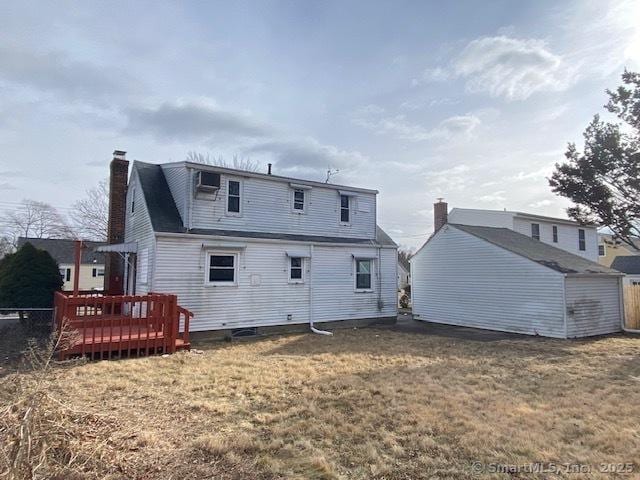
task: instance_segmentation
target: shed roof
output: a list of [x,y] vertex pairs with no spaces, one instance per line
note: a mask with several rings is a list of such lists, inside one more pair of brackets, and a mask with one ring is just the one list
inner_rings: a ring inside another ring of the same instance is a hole
[[582,274],[621,275],[618,271],[611,269],[592,261],[506,228],[502,228],[448,224],[453,227],[470,234],[558,272],[566,274]]
[[626,274],[640,275],[640,255],[634,255],[630,256],[616,256],[610,267]]
[[137,172],[153,228],[155,232],[164,233],[175,233],[234,237],[271,239],[308,242],[357,244],[362,245],[387,246],[397,246],[393,240],[377,225],[375,240],[343,237],[333,237],[313,235],[289,234],[270,232],[261,232],[215,229],[192,229],[188,231],[184,228],[182,219],[178,210],[162,169],[160,165],[134,161],[134,168]]
[[[60,264],[73,264],[75,261],[74,257],[75,251],[75,247],[74,240],[68,239],[53,239],[20,237],[18,241],[19,248],[26,243],[30,243],[37,249],[45,250]],[[104,264],[104,254],[93,251],[98,247],[106,244],[106,242],[84,241],[82,242],[88,247],[82,250],[81,264]]]

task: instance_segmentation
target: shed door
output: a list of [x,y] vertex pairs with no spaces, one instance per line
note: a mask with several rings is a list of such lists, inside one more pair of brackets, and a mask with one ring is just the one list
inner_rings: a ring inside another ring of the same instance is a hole
[[621,327],[620,294],[619,281],[618,277],[566,277],[567,336],[570,338],[605,334],[619,331]]

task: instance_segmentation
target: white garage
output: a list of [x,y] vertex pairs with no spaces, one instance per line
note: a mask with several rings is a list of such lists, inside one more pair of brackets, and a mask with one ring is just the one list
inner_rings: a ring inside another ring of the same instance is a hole
[[435,233],[411,259],[412,299],[414,317],[419,320],[470,327],[560,338],[573,338],[611,333],[621,330],[622,320],[621,273],[506,228],[446,224]]

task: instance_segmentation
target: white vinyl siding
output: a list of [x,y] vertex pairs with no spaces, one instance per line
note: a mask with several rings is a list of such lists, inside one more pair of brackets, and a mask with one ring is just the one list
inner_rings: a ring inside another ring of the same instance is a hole
[[619,277],[596,278],[592,277],[566,277],[567,334],[568,338],[606,334],[619,331],[621,327]]
[[[553,223],[552,221],[546,222],[537,220],[532,223],[540,224],[540,241],[596,262],[598,261],[598,239],[596,227],[579,227],[575,225]],[[531,228],[532,220],[523,217],[521,218],[515,217],[513,230],[530,237],[532,232]],[[578,233],[578,229],[583,229],[585,233],[586,249],[583,251],[579,250]],[[553,226],[557,227],[557,242],[554,242]]]
[[[304,283],[290,282],[290,257],[287,252],[304,250],[305,255],[311,254],[309,245],[270,242],[248,241],[237,257],[237,288],[209,288],[203,281],[207,250],[202,248],[202,239],[158,236],[154,290],[176,293],[180,304],[195,313],[190,329],[197,331],[257,326],[309,323],[310,286],[313,285],[314,318],[316,322],[390,316],[396,316],[396,265],[397,251],[393,249],[381,249],[383,277],[374,276],[372,282],[381,281],[380,300],[384,308],[378,310],[378,292],[354,293],[353,262],[354,255],[369,257],[377,254],[377,248],[314,246],[313,257],[303,259]],[[214,251],[216,241],[208,240],[206,245]],[[308,277],[313,268],[313,278]]]
[[411,260],[412,298],[413,313],[419,315],[419,319],[433,322],[527,334],[563,337],[565,332],[563,295],[564,275],[452,227],[443,227]]
[[[376,225],[376,197],[375,193],[359,192],[351,198],[350,221],[348,225],[340,222],[339,193],[337,189],[314,186],[312,190],[305,190],[304,201],[304,216],[294,212],[294,197],[290,183],[259,178],[222,175],[220,191],[215,194],[206,194],[198,193],[193,200],[191,219],[191,228],[248,231],[355,238],[375,239]],[[228,179],[242,180],[241,197],[241,216],[233,216],[226,214]],[[180,199],[176,198],[176,204],[182,203]]]
[[136,170],[134,168],[131,178],[127,196],[128,205],[131,201],[131,196],[135,194],[136,207],[136,211],[135,215],[128,215],[125,224],[125,242],[137,241],[139,253],[146,250],[148,259],[146,280],[140,278],[136,284],[136,294],[144,294],[153,289],[153,281],[155,250],[155,235],[151,223],[147,208],[141,188],[137,187],[138,183],[138,178]]

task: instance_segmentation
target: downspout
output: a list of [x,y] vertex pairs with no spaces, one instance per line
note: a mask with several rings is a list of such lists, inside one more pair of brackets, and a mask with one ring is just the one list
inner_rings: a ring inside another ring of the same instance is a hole
[[332,336],[334,334],[331,332],[317,329],[314,327],[313,312],[313,270],[312,266],[313,262],[314,245],[312,243],[310,246],[309,271],[309,319],[310,329],[313,333]]
[[619,286],[619,301],[621,317],[621,328],[624,332],[629,333],[640,334],[640,330],[636,329],[631,329],[626,327],[625,319],[624,296],[624,289],[623,278],[621,275],[618,280]]
[[[378,290],[377,295],[378,298],[377,303],[378,310],[381,312],[384,306],[382,299],[382,294],[381,290],[382,288],[381,265],[381,249],[378,245],[377,252],[377,257],[376,266]],[[396,279],[397,277],[397,271],[396,273]]]

